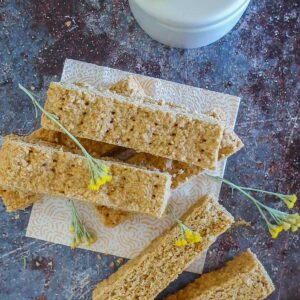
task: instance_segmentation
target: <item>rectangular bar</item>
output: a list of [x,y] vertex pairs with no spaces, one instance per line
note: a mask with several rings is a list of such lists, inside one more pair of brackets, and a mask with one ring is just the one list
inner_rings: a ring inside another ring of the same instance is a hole
[[[172,189],[176,188],[190,179],[195,176],[205,171],[203,168],[196,166],[187,164],[183,162],[171,160],[165,158],[154,156],[150,154],[144,153],[137,153],[128,159],[126,162],[140,166],[143,166],[149,169],[157,169],[163,172],[168,172],[172,177]],[[228,130],[224,130],[223,136],[220,149],[219,148],[218,159],[219,161],[223,160],[235,153],[243,147],[243,143],[239,138],[234,132]]]
[[254,254],[249,249],[243,253],[227,263],[223,268],[217,270],[203,275],[187,286],[176,293],[167,297],[166,300],[197,300],[220,299],[226,299],[261,300],[267,298],[275,289],[272,281],[263,266]]
[[170,174],[155,171],[151,171],[119,162],[104,161],[110,168],[112,176],[112,181],[101,187],[100,191],[92,191],[87,188],[90,180],[90,175],[87,161],[85,157],[80,155],[64,151],[61,147],[47,146],[43,144],[34,144],[26,142],[20,138],[14,136],[6,138],[2,147],[0,154],[0,186],[5,189],[10,188],[38,194],[48,194],[54,196],[60,196],[88,202],[98,205],[103,205],[127,211],[144,213],[159,217],[163,214],[168,201],[171,181]]
[[217,237],[228,229],[233,222],[232,216],[215,200],[210,196],[204,196],[193,206],[188,211],[181,219],[185,224],[200,233],[202,239],[200,243],[188,245],[184,247],[179,247],[174,244],[179,235],[179,226],[175,225],[166,231],[152,242],[141,254],[124,265],[107,279],[99,283],[93,292],[93,300],[136,299],[153,299],[183,272],[188,265],[198,256],[204,253]]
[[[188,163],[207,169],[215,169],[217,160],[219,148],[224,128],[214,119],[205,115],[195,115],[177,110],[168,106],[158,105],[151,103],[146,103],[137,98],[130,98],[108,91],[99,91],[90,87],[80,87],[73,84],[51,82],[48,92],[48,98],[45,104],[45,109],[57,116],[65,127],[76,136],[130,148],[143,152]],[[42,116],[42,127],[54,130],[60,130],[52,121]]]
[[[139,166],[143,166],[149,169],[157,169],[163,172],[168,172],[172,177],[172,183],[171,187],[174,189],[190,179],[204,171],[201,167],[193,166],[178,161],[174,161],[167,159],[154,156],[149,154],[143,153],[137,153],[125,162],[135,164]],[[99,216],[103,224],[109,227],[114,227],[130,218],[132,214],[122,212],[115,209],[104,207],[99,206],[96,208]],[[222,143],[223,147],[219,151],[219,160],[224,159],[231,155],[240,149],[243,145],[243,144],[236,134],[225,129],[223,136]]]
[[[143,166],[152,169],[157,169],[162,172],[168,172],[172,177],[172,182],[171,186],[173,189],[190,179],[192,177],[199,174],[203,169],[199,167],[189,165],[184,163],[163,158],[144,153],[133,153],[133,156],[125,159],[126,163],[134,164],[138,166]],[[33,142],[33,143],[43,141],[66,147],[71,152],[79,154],[82,153],[70,138],[61,132],[54,131],[41,128],[30,135],[26,137],[26,141]],[[1,193],[1,188],[0,193],[9,212],[14,211],[19,209],[23,209],[38,201],[42,196],[15,190],[15,191],[7,189]],[[103,156],[116,157],[120,158],[129,149],[91,140],[78,138],[81,143],[94,157],[99,158]],[[130,218],[131,213],[126,212],[103,206],[96,206],[96,210],[104,225],[110,227],[114,227]],[[226,158],[240,149],[243,145],[241,141],[235,133],[227,130],[224,130],[221,146],[219,150],[219,160]]]

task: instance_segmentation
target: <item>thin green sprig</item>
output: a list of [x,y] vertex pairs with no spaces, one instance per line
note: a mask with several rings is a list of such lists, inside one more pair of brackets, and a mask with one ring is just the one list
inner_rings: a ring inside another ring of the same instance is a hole
[[258,192],[273,196],[277,197],[283,201],[289,209],[292,209],[294,206],[297,200],[297,194],[287,195],[280,193],[272,192],[259,189],[254,188],[242,187],[240,188],[245,191],[249,191]]
[[[280,232],[284,230],[291,230],[292,232],[296,232],[300,226],[300,218],[299,214],[289,214],[276,209],[270,207],[262,203],[246,191],[258,192],[261,193],[275,196],[279,198],[286,204],[288,208],[292,209],[297,200],[297,196],[295,194],[291,195],[286,195],[279,193],[271,192],[258,189],[254,188],[243,187],[235,184],[224,178],[217,176],[210,175],[206,173],[205,175],[211,178],[224,183],[233,189],[238,191],[254,203],[260,213],[265,221],[267,225],[272,238],[277,238]],[[268,214],[269,218],[265,215]],[[268,220],[271,219],[271,221]]]
[[26,93],[31,100],[35,108],[36,118],[38,115],[38,110],[45,114],[44,115],[55,123],[80,149],[87,160],[91,176],[91,180],[88,188],[95,191],[99,190],[100,186],[110,181],[111,181],[112,177],[109,173],[109,167],[105,164],[97,160],[89,154],[85,148],[81,144],[78,139],[74,136],[60,123],[59,118],[55,115],[45,110],[36,99],[32,93],[20,84],[19,83],[19,88]]
[[71,246],[72,249],[76,248],[80,245],[82,244],[86,246],[89,246],[96,242],[96,236],[86,228],[80,217],[74,202],[73,200],[69,200],[69,202],[71,209],[71,224],[69,229],[70,233],[74,235],[72,239]]

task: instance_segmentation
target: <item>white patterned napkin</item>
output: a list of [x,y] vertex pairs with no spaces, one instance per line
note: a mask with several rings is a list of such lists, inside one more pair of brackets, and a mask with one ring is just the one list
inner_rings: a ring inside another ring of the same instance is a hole
[[[86,249],[127,258],[132,258],[139,254],[150,242],[172,224],[172,220],[167,217],[157,219],[143,215],[137,215],[114,228],[108,228],[103,225],[91,205],[81,202],[76,202],[78,209],[86,224],[96,232],[98,240],[92,247]],[[198,112],[204,113],[220,107],[226,114],[226,122],[228,127],[233,129],[234,127],[240,99],[234,96],[214,92],[163,80],[135,74],[148,95],[169,102],[174,102]],[[70,209],[66,200],[46,196],[41,202],[34,204],[27,229],[26,236],[66,245],[70,244],[71,237],[69,233],[70,217]],[[71,82],[84,82],[96,86],[108,86],[126,77],[132,73],[73,60],[66,59],[61,80]],[[199,197],[207,193],[211,193],[218,197],[220,189],[220,184],[204,176],[199,175],[181,187],[172,192],[171,199],[173,206],[179,215],[183,214]],[[187,270],[198,274],[202,272],[205,259],[205,256],[199,257]],[[225,168],[225,162],[220,162],[215,174],[222,176]]]

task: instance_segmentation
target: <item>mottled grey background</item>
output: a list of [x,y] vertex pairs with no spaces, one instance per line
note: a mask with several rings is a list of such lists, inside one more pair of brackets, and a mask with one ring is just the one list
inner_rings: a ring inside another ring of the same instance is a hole
[[[240,96],[242,100],[236,130],[247,146],[229,160],[225,177],[243,185],[261,187],[286,193],[299,192],[299,92],[299,72],[299,0],[252,0],[245,14],[232,32],[214,44],[200,49],[190,50],[173,49],[155,42],[143,32],[132,17],[126,0],[115,1],[75,0],[70,1],[48,0],[34,1],[0,0],[0,135],[12,133],[26,134],[38,127],[39,122],[34,118],[33,107],[17,88],[19,82],[34,89],[43,98],[50,81],[59,79],[65,58],[72,58],[191,85]],[[96,253],[82,250],[74,251],[66,247],[24,237],[31,209],[17,214],[7,214],[1,202],[0,207],[0,299],[14,300],[23,299],[90,299],[92,290],[97,282],[107,277],[118,268],[117,257],[107,256],[99,259]],[[284,233],[276,240],[271,239],[257,211],[240,195],[223,186],[220,200],[234,216],[251,222],[251,226],[235,227],[217,241],[209,251],[205,271],[213,270],[244,249],[251,247],[266,267],[276,286],[276,292],[268,299],[295,300],[300,299],[300,275],[299,234]],[[197,276],[185,272],[162,295],[181,288]],[[284,209],[284,205],[267,196],[264,201],[276,207]],[[299,203],[294,210],[299,212]]]

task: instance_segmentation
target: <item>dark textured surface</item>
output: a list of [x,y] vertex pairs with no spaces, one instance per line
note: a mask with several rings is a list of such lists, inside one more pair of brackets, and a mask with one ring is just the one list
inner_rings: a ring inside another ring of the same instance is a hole
[[[216,43],[201,49],[189,50],[170,49],[150,39],[138,26],[130,13],[127,1],[97,1],[93,0],[77,1],[44,0],[40,1],[0,1],[0,135],[11,133],[27,133],[38,126],[31,105],[17,89],[17,82],[34,87],[37,94],[43,96],[50,81],[59,79],[65,58],[72,58],[129,71],[241,96],[242,100],[236,130],[247,146],[228,161],[226,177],[243,185],[262,187],[287,193],[299,192],[299,81],[299,15],[299,2],[295,0],[260,0],[252,1],[244,16],[231,33]],[[90,299],[92,290],[97,282],[109,276],[117,267],[110,268],[111,261],[116,261],[115,257],[105,256],[100,260],[95,253],[82,250],[73,251],[66,247],[24,237],[29,217],[30,209],[18,214],[7,214],[1,202],[0,207],[0,299],[14,300],[23,299]],[[257,254],[269,272],[276,285],[276,291],[269,299],[294,300],[300,299],[300,275],[299,234],[283,233],[276,241],[270,238],[257,211],[239,195],[224,187],[221,194],[221,201],[234,216],[251,222],[251,226],[235,227],[221,238],[209,251],[205,271],[216,269],[232,256],[249,247]],[[173,291],[183,286],[197,276],[185,272],[167,291]],[[283,204],[266,197],[266,203],[285,209]],[[294,210],[299,212],[299,203]]]

